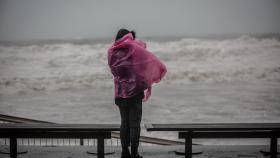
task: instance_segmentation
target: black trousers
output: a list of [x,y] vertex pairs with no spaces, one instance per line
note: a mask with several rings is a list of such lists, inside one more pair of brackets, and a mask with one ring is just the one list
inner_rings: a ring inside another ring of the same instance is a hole
[[120,132],[121,144],[123,149],[128,148],[131,144],[131,148],[132,152],[137,152],[139,144],[139,141],[141,129],[140,123],[141,125],[142,111],[142,100],[141,98],[139,99],[131,99],[127,101],[122,101],[117,104],[119,108],[121,117],[121,125]]

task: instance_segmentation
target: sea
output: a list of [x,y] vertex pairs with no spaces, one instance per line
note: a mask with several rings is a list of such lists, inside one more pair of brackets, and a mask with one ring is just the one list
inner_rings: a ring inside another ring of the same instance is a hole
[[[275,35],[260,36],[254,35],[237,35],[235,36],[181,37],[142,38],[147,44],[147,49],[161,59],[167,68],[167,74],[161,82],[153,85],[152,96],[148,101],[143,103],[142,128],[141,135],[167,139],[178,140],[178,134],[174,132],[146,132],[143,125],[147,123],[245,123],[259,122],[280,123],[280,37]],[[109,39],[103,40],[86,40],[77,39],[73,40],[17,41],[0,41],[0,113],[10,115],[59,123],[120,123],[120,115],[118,107],[114,103],[114,95],[113,78],[107,63],[107,51],[113,41]],[[215,139],[211,140],[195,140],[195,142],[207,145],[212,144],[269,144],[269,140],[263,139],[239,139],[229,140]]]

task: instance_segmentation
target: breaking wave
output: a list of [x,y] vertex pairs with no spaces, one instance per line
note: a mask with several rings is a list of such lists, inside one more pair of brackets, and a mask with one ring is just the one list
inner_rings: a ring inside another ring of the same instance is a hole
[[[273,38],[258,38],[247,36],[241,36],[240,38],[220,40],[187,38],[175,41],[161,42],[151,41],[147,42],[148,49],[162,59],[167,66],[168,72],[162,83],[165,84],[179,83],[181,84],[197,82],[219,82],[224,81],[228,82],[241,81],[256,81],[260,80],[269,81],[280,81],[280,40]],[[65,43],[63,44],[38,44],[21,46],[17,45],[0,45],[0,93],[28,92],[50,90],[55,90],[73,88],[98,87],[112,87],[112,76],[107,65],[107,50],[110,44],[98,43],[100,44],[75,44]]]

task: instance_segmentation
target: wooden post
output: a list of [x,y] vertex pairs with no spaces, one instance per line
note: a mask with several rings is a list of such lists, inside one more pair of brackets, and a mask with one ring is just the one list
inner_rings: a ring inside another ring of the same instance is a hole
[[99,137],[97,140],[97,157],[100,158],[104,158],[104,138],[103,137]]
[[270,148],[271,158],[277,158],[277,136],[275,132],[273,132],[272,135],[270,142]]
[[10,140],[10,158],[17,158],[17,139],[15,137],[11,137]]
[[187,133],[186,132],[185,139],[185,158],[192,158],[192,132],[191,131]]

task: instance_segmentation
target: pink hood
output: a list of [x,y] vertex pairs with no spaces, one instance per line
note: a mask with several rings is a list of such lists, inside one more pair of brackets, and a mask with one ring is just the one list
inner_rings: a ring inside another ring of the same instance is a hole
[[108,51],[108,64],[114,77],[115,93],[115,98],[129,98],[134,96],[138,94],[139,92],[144,91],[144,97],[143,101],[147,101],[151,94],[152,84],[160,81],[164,76],[166,72],[166,68],[164,64],[155,56],[153,54],[146,50],[146,45],[143,41],[134,40],[131,33],[130,33],[115,42]]

